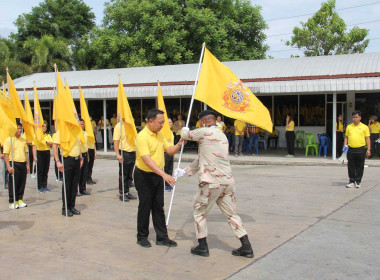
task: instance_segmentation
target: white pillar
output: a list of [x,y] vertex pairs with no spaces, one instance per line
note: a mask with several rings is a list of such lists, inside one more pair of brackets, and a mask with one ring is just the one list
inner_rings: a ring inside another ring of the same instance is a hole
[[335,160],[336,160],[336,131],[337,113],[337,95],[335,91],[333,94],[333,110],[332,115],[333,113],[332,122],[332,159]]
[[104,128],[103,126],[104,132],[104,144],[103,142],[104,148],[104,152],[107,152],[108,134],[107,136],[107,119],[106,115],[107,117],[106,104],[106,99],[103,99],[103,106]]

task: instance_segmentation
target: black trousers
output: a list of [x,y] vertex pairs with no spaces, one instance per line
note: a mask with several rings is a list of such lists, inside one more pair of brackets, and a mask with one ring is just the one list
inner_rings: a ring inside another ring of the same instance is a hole
[[83,159],[83,163],[81,168],[80,171],[79,188],[79,190],[82,194],[82,192],[86,191],[86,186],[88,175],[88,165],[89,167],[88,160],[88,153],[82,153]]
[[[55,170],[55,174],[57,179],[62,179],[63,181],[63,176],[62,172],[59,171],[56,165],[57,164],[54,164]],[[57,150],[58,152],[58,157],[60,162],[62,163],[61,160],[61,155],[59,147]]]
[[168,238],[167,228],[165,223],[164,200],[164,185],[162,177],[152,172],[145,172],[136,167],[134,173],[135,185],[138,192],[139,200],[137,219],[137,239],[139,240],[148,238],[149,232],[150,213],[152,213],[153,226],[156,232],[157,240],[162,240]]
[[[168,155],[165,151],[164,155],[165,157],[165,163],[164,172],[170,175],[172,175],[173,171],[174,160],[174,156],[172,156]],[[165,182],[165,186],[171,186],[166,182]]]
[[38,185],[38,189],[48,188],[47,187],[48,175],[50,164],[50,150],[44,151],[38,151],[37,149],[37,171]]
[[101,131],[102,140],[103,144],[102,149],[104,146],[105,141],[106,141],[107,147],[108,148],[109,148],[108,137],[108,132],[107,135],[107,139],[105,139],[104,129],[99,130]]
[[[15,193],[15,200],[14,202],[13,189],[13,178],[12,174],[9,174],[9,182],[8,186],[9,194],[9,203],[14,203],[15,201],[22,200],[24,194],[26,182],[27,172],[26,162],[14,162],[14,171]],[[12,166],[12,162],[10,162],[11,167]]]
[[[79,157],[74,158],[72,157],[64,157],[64,174],[66,186],[67,206],[69,210],[75,207],[75,202],[77,191],[77,187],[79,183],[80,175],[80,161]],[[62,183],[62,195],[63,209],[65,208],[64,191],[64,186]]]
[[343,132],[336,132],[336,149],[337,157],[340,157],[342,155],[343,149],[344,140],[343,137]]
[[[133,176],[132,178],[133,173],[133,169],[135,164],[136,157],[136,153],[134,152],[129,152],[123,151],[123,164],[119,164],[119,193],[122,194],[122,169],[120,168],[123,168],[124,182],[124,192],[125,194],[129,192],[129,186],[132,184],[133,180]],[[121,151],[118,152],[121,154]]]
[[92,172],[94,164],[95,156],[95,149],[88,149],[89,162],[88,163],[88,173],[87,177],[88,179],[92,179]]
[[371,157],[374,157],[375,155],[375,148],[377,152],[377,155],[380,157],[379,149],[380,147],[379,143],[374,142],[379,138],[379,133],[372,133],[370,134],[371,146]]
[[29,165],[30,169],[29,173],[31,174],[35,174],[36,173],[36,169],[35,168],[33,169],[34,158],[33,157],[33,146],[29,145],[28,144],[28,149],[29,161]]
[[348,165],[348,172],[350,183],[354,183],[355,182],[360,184],[361,182],[364,170],[364,165],[366,153],[366,151],[365,146],[357,148],[353,148],[349,147],[347,155]]
[[285,133],[287,145],[287,150],[289,155],[294,155],[294,147],[295,135],[294,131],[286,131],[286,135]]

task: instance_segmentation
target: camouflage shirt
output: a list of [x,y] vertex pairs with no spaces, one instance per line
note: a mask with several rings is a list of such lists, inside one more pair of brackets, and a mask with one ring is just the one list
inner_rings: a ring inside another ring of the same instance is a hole
[[229,153],[228,151],[229,143],[224,133],[216,126],[212,126],[210,127],[203,127],[187,132],[181,132],[181,137],[186,140],[195,141],[199,142],[198,155],[196,159],[185,169],[188,175],[192,175],[199,171],[199,182],[201,183],[218,184],[216,185],[222,184],[229,185],[235,183],[233,178],[229,160],[228,157]]

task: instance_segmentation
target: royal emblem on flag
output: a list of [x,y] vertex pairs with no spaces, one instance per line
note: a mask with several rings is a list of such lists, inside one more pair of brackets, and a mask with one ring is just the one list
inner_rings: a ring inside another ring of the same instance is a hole
[[36,125],[39,125],[41,122],[40,116],[39,116],[38,112],[35,112],[35,115],[34,120]]
[[250,104],[250,93],[248,88],[239,80],[240,81],[234,82],[230,82],[224,94],[223,98],[225,103],[223,105],[227,108],[231,110],[241,112],[245,110]]

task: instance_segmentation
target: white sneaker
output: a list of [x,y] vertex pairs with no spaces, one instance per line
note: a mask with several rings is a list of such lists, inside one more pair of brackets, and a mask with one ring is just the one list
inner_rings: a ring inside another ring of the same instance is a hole
[[350,183],[346,185],[346,188],[351,188],[355,187],[355,183]]
[[17,203],[15,203],[17,204],[13,203],[9,205],[9,208],[12,209],[18,209],[19,207]]
[[31,177],[30,175],[31,179],[35,179],[36,177],[36,175],[35,174],[31,174]]
[[361,186],[361,184],[360,183],[356,183],[355,181],[355,186],[356,188],[360,188]]
[[21,200],[20,199],[17,203],[18,207],[20,208],[27,207],[27,204],[25,203]]

